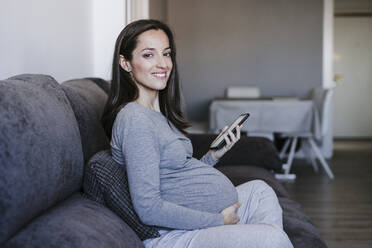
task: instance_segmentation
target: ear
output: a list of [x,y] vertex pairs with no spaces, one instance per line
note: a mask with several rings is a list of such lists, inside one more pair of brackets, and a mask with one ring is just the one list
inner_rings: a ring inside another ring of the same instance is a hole
[[120,65],[125,71],[130,72],[131,72],[132,69],[129,61],[126,60],[123,55],[119,55],[119,63]]

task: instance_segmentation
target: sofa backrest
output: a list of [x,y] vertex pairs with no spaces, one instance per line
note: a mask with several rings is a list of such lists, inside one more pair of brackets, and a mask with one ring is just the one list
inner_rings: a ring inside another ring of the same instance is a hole
[[79,128],[69,101],[61,87],[52,77],[43,75],[19,75],[0,82],[0,245],[7,240],[44,211],[72,194],[81,188],[83,171],[83,159]]
[[99,151],[109,149],[110,145],[100,120],[107,100],[109,85],[107,81],[97,78],[88,78],[84,79],[76,79],[63,82],[61,85],[67,96],[75,113],[76,118],[79,126],[84,157],[84,161],[87,162],[93,155]]

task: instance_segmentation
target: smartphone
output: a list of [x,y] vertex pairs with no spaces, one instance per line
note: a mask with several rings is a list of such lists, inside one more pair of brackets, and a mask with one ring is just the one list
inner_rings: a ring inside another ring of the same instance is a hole
[[224,138],[224,134],[230,130],[235,134],[236,134],[236,127],[239,125],[241,125],[246,121],[250,114],[249,113],[245,113],[240,115],[239,115],[237,119],[230,125],[228,129],[227,129],[215,139],[212,143],[210,147],[210,149],[221,149],[226,143]]

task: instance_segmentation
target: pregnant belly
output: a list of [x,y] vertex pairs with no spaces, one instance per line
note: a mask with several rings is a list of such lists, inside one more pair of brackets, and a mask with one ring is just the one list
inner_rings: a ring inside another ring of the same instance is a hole
[[167,201],[175,203],[182,206],[197,210],[215,213],[221,212],[222,210],[238,201],[238,197],[236,189],[229,179],[219,171],[212,167],[202,165],[201,167],[185,170],[178,171],[170,177],[165,177],[161,179],[161,188],[162,198]]

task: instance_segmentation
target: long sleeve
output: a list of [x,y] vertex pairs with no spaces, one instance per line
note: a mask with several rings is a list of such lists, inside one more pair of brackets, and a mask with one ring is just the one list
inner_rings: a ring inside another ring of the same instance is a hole
[[219,213],[212,213],[199,211],[184,207],[162,199],[160,188],[160,173],[159,175],[162,146],[159,142],[159,138],[156,132],[156,126],[149,117],[142,113],[135,113],[129,118],[125,119],[121,125],[126,125],[121,128],[123,136],[122,151],[125,161],[130,189],[131,196],[135,210],[143,222],[146,224],[178,229],[184,229],[188,230],[223,225],[223,215]]
[[208,165],[213,166],[219,161],[217,160],[215,160],[209,152],[205,154],[200,160],[202,162]]

